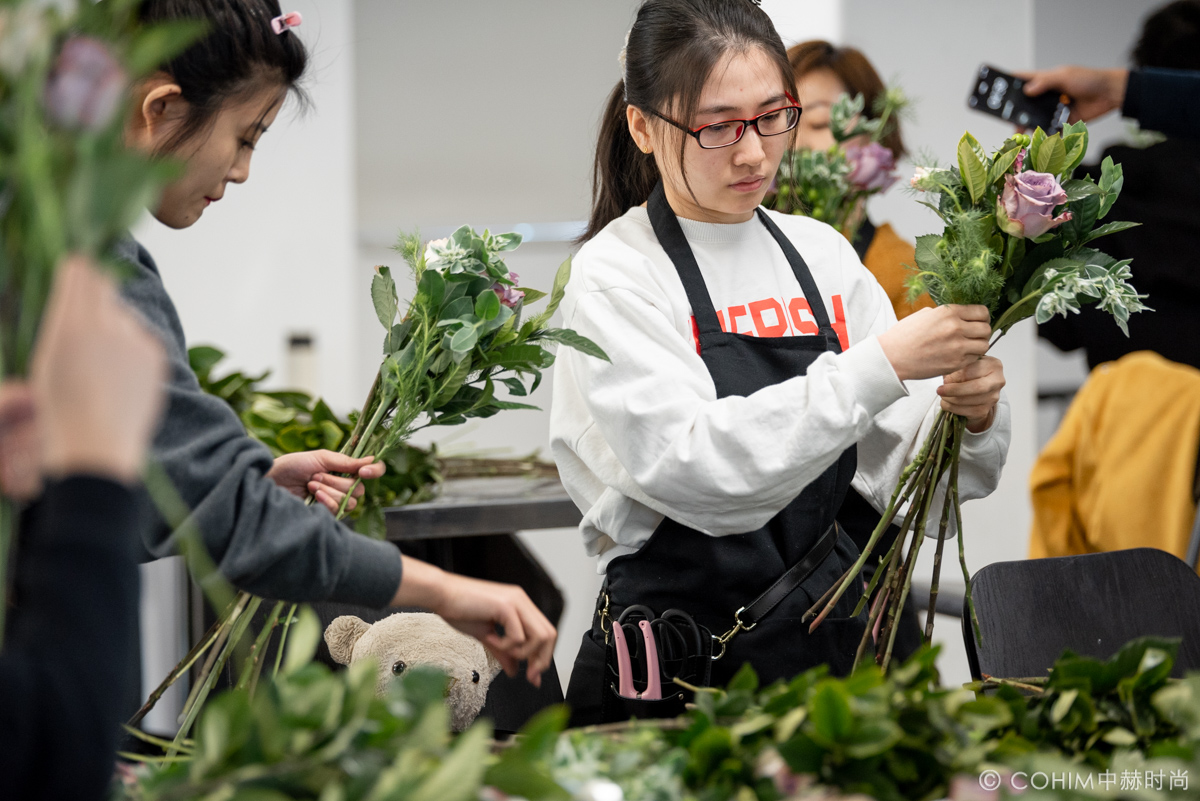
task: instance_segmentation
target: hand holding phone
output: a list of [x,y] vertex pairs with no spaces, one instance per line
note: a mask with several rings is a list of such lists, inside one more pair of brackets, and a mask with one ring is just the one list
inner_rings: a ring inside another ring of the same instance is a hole
[[973,87],[967,103],[970,108],[997,117],[1025,129],[1041,128],[1049,135],[1061,130],[1070,115],[1069,98],[1065,95],[1051,91],[1034,96],[1025,95],[1023,88],[1026,80],[987,65],[981,65],[976,73]]

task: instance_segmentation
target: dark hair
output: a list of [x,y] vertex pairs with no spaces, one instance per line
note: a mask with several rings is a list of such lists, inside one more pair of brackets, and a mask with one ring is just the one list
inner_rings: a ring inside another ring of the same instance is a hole
[[1200,2],[1196,0],[1177,0],[1157,10],[1144,21],[1140,38],[1132,53],[1133,66],[1140,68],[1158,68],[1192,70],[1200,70]]
[[[588,241],[613,220],[648,199],[660,177],[653,156],[640,152],[628,131],[626,112],[630,104],[646,112],[670,109],[683,121],[693,116],[708,77],[721,58],[730,51],[745,52],[759,47],[778,64],[785,87],[794,95],[796,87],[787,60],[785,48],[769,17],[752,0],[647,0],[640,7],[628,37],[624,63],[625,75],[610,95],[601,123],[594,165],[592,209],[589,224],[580,241]],[[681,165],[688,137],[679,131]]]
[[[864,99],[864,112],[870,120],[877,118],[876,105],[885,92],[885,85],[877,72],[862,52],[852,47],[836,47],[827,41],[815,40],[797,44],[788,50],[788,56],[796,81],[800,81],[808,74],[824,69],[832,71],[843,85],[851,96],[862,94]],[[906,154],[898,120],[892,118],[889,122],[891,130],[882,137],[881,144],[890,149],[897,160]]]
[[270,21],[282,14],[278,0],[144,0],[138,15],[143,24],[180,20],[200,20],[208,23],[208,31],[200,40],[160,67],[182,88],[182,95],[190,107],[189,115],[163,149],[171,150],[202,131],[214,121],[217,114],[227,101],[240,99],[275,83],[306,102],[306,98],[298,84],[307,66],[307,52],[301,40],[290,30],[276,35]]

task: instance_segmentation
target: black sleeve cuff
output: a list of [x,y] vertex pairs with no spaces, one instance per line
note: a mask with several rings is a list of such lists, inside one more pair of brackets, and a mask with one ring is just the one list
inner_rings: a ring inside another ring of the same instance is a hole
[[118,543],[127,548],[133,549],[139,541],[140,525],[145,521],[145,509],[140,495],[127,486],[111,479],[87,475],[73,475],[48,483],[38,505],[37,531],[30,543],[30,548],[40,545]]

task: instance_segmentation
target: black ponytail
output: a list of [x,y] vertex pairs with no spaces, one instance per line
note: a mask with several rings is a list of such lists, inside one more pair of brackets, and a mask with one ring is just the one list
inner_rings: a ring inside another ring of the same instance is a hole
[[208,31],[202,39],[160,67],[179,85],[190,108],[189,115],[163,150],[171,150],[207,128],[225,103],[245,97],[274,84],[308,102],[299,85],[307,65],[307,51],[298,36],[290,29],[281,34],[274,33],[271,21],[282,14],[278,0],[144,0],[138,13],[143,23],[155,23],[179,20],[199,20],[207,23]]
[[[593,201],[589,224],[580,241],[588,241],[613,220],[646,201],[660,177],[654,157],[640,152],[629,133],[626,114],[630,104],[646,112],[670,109],[684,121],[692,117],[712,68],[730,51],[744,52],[759,48],[778,65],[785,88],[795,96],[795,81],[783,43],[768,16],[751,0],[646,0],[639,9],[624,52],[624,75],[611,94],[601,122],[593,174]],[[680,164],[688,138],[679,131]]]

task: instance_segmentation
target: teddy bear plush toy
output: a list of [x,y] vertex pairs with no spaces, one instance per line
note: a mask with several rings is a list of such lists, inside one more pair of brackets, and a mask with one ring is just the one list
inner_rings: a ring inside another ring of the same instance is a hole
[[502,668],[493,656],[475,639],[456,630],[435,613],[395,613],[371,625],[356,616],[342,616],[333,620],[326,629],[324,637],[334,661],[347,665],[372,656],[378,663],[377,695],[384,696],[393,678],[418,665],[432,666],[444,671],[450,679],[447,699],[454,731],[463,731],[477,718],[485,702],[490,684]]

